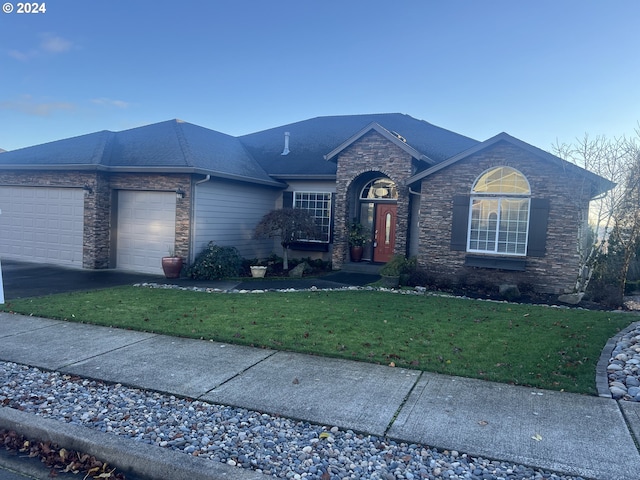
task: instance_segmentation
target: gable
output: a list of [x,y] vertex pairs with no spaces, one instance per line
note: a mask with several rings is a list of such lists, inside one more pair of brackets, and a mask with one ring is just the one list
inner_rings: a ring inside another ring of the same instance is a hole
[[408,180],[408,184],[414,184],[456,164],[475,158],[493,151],[501,152],[494,157],[494,164],[517,166],[511,164],[525,158],[533,159],[536,169],[552,169],[564,178],[566,183],[579,183],[586,187],[590,199],[612,188],[614,184],[606,179],[520,140],[505,133],[502,133],[494,137],[452,157],[413,176]]
[[415,156],[409,151],[379,132],[375,129],[371,129],[336,152],[334,159],[337,164],[338,180],[349,178],[353,179],[366,172],[376,171],[386,175],[396,182],[404,182],[414,171]]

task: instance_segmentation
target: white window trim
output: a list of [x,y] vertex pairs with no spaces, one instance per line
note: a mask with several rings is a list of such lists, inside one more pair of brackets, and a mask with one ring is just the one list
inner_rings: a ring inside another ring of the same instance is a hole
[[[303,239],[299,240],[303,242],[326,244],[330,243],[331,235],[332,202],[331,201],[332,192],[320,191],[293,191],[293,208],[301,208],[297,206],[298,199],[298,195],[324,195],[328,196],[328,217],[329,221],[326,240]],[[306,209],[308,211],[312,210]]]
[[[467,252],[472,253],[506,256],[512,256],[525,257],[527,254],[529,235],[529,228],[531,212],[531,197],[524,195],[497,195],[477,194],[470,196],[468,221],[467,230]],[[502,252],[498,251],[502,207],[501,206],[502,200],[513,200],[511,199],[527,200],[527,222],[525,236],[524,253],[512,252]],[[474,200],[491,198],[498,201],[494,247],[492,250],[476,249],[471,248],[472,237],[471,239],[473,212],[473,204]]]

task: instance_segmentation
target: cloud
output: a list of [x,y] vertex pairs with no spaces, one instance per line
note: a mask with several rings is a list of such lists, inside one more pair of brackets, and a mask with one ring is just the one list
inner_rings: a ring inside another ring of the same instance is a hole
[[41,35],[43,39],[40,45],[41,49],[46,52],[55,54],[62,53],[69,51],[73,46],[72,42],[60,37],[49,33],[45,33]]
[[35,50],[27,52],[23,52],[16,50],[8,50],[8,55],[18,60],[22,61],[26,61],[28,60],[36,54]]
[[74,104],[67,102],[47,102],[37,101],[30,95],[23,95],[19,100],[0,101],[0,111],[4,110],[15,111],[29,115],[38,116],[49,116],[58,111],[70,111],[75,110],[76,106]]
[[104,106],[116,107],[122,109],[127,109],[130,105],[128,102],[120,100],[115,100],[107,98],[101,97],[103,98],[97,98],[91,100],[93,104]]
[[18,50],[12,49],[7,52],[9,56],[20,61],[26,62],[34,58],[40,57],[44,55],[55,55],[67,52],[74,48],[74,44],[70,41],[59,36],[49,33],[43,33],[39,35],[41,40],[37,48],[33,48],[28,50]]

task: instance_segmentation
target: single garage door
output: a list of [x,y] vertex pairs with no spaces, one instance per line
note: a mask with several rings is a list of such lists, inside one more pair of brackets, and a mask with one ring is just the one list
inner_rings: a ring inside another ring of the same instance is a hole
[[175,222],[176,194],[172,192],[124,191],[118,191],[117,225],[116,268],[145,273],[162,274],[161,258],[168,255],[169,249],[174,247],[175,241]]
[[69,188],[0,186],[0,257],[33,262],[82,267],[83,257],[84,191],[80,188]]

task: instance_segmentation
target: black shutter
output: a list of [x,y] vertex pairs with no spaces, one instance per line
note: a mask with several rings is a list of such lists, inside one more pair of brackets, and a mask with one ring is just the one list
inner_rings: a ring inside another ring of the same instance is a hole
[[293,208],[293,192],[288,191],[284,191],[283,194],[283,208]]
[[467,239],[469,216],[469,208],[470,196],[455,196],[453,199],[452,224],[452,228],[450,249],[457,251],[466,251],[467,245]]
[[329,243],[333,243],[334,241],[334,230],[335,208],[335,193],[331,193],[331,208],[330,229]]
[[541,257],[545,256],[546,250],[547,229],[549,209],[550,204],[548,199],[531,199],[530,207],[529,232],[527,255],[534,257]]

